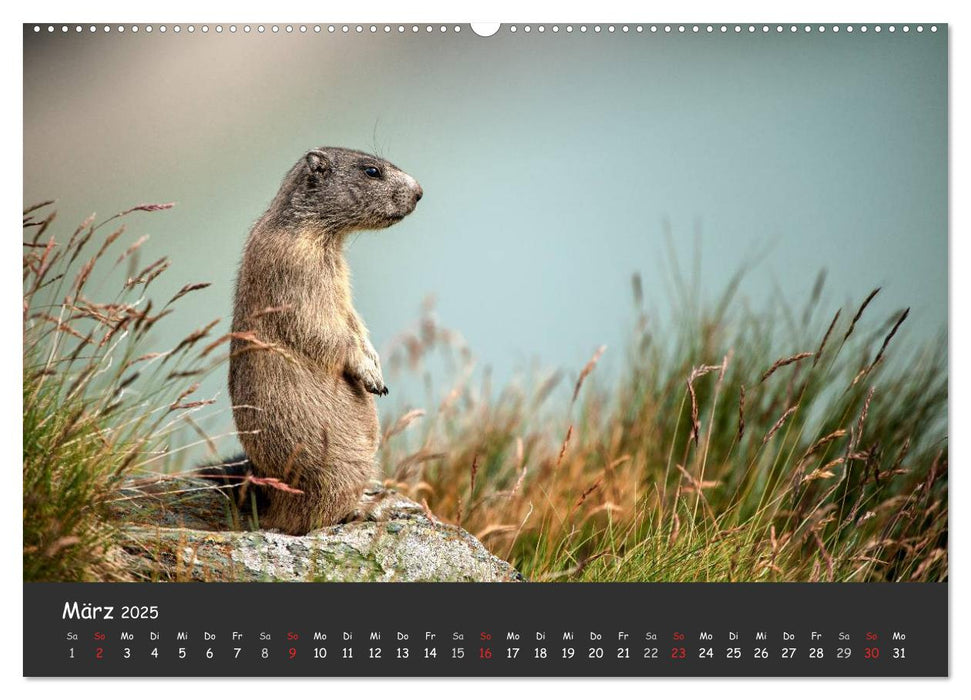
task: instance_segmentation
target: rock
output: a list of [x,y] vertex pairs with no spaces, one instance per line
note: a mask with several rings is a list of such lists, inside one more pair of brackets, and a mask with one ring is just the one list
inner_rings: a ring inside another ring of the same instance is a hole
[[109,506],[120,535],[120,545],[112,557],[134,580],[219,581],[523,581],[522,576],[507,563],[488,552],[478,540],[461,528],[433,520],[419,504],[376,484],[365,493],[371,513],[367,521],[347,523],[296,536],[252,528],[252,519],[238,508],[229,493],[209,481],[181,476],[161,476],[129,483]]

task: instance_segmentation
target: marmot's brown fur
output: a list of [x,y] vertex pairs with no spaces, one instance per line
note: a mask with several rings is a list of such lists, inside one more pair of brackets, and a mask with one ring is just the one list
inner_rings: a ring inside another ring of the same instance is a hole
[[259,514],[261,526],[296,535],[339,522],[353,513],[372,474],[379,433],[374,395],[387,394],[378,357],[363,322],[353,308],[348,270],[342,247],[350,232],[389,227],[413,211],[423,192],[416,180],[390,163],[367,153],[340,148],[325,147],[309,151],[288,173],[270,207],[252,229],[245,246],[236,289],[229,380],[233,411],[239,435],[256,477],[274,477],[303,493],[296,494],[273,488],[264,489],[266,504]]

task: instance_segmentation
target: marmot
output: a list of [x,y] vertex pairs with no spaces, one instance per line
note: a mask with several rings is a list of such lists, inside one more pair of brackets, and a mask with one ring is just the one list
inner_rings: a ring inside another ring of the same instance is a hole
[[290,170],[265,214],[253,226],[246,242],[236,287],[229,373],[229,389],[240,438],[255,477],[273,477],[303,493],[297,494],[274,488],[261,489],[260,525],[297,535],[344,520],[353,514],[372,473],[379,439],[378,415],[373,395],[387,395],[378,355],[369,340],[367,328],[353,307],[348,267],[343,254],[343,244],[351,232],[389,227],[412,212],[424,193],[415,179],[392,164],[370,154],[342,148],[324,147],[311,150]]

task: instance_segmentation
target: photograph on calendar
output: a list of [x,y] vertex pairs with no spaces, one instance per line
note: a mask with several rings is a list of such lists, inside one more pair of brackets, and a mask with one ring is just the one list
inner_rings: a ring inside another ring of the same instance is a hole
[[948,578],[948,77],[946,25],[501,25],[486,33],[464,25],[223,24],[23,25],[23,570],[25,582],[728,582],[946,582]]

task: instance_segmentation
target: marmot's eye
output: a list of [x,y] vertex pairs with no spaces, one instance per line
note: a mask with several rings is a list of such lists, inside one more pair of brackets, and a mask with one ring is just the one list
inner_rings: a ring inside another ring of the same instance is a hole
[[373,178],[381,178],[381,172],[379,168],[372,166],[364,168],[364,171],[367,176]]

